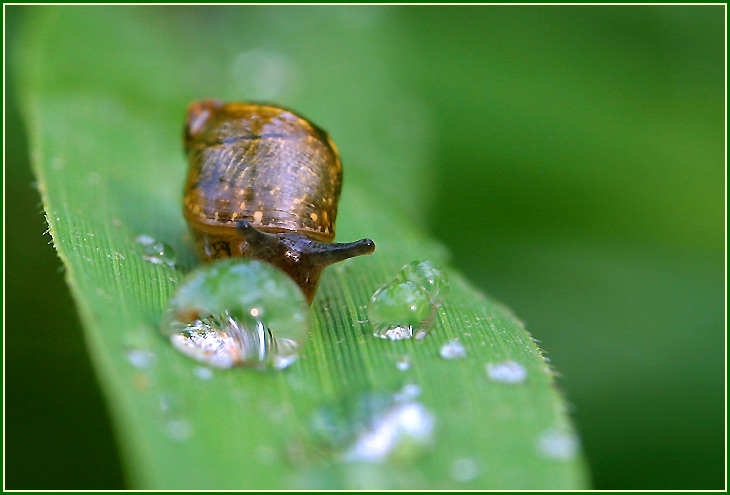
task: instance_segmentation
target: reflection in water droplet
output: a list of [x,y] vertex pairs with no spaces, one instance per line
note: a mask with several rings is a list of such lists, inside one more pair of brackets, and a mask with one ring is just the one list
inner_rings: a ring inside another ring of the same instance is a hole
[[457,338],[452,339],[443,345],[440,349],[440,354],[442,358],[447,359],[458,359],[466,357],[466,352],[464,347]]
[[401,371],[406,371],[410,369],[410,358],[407,356],[402,356],[396,363],[396,368]]
[[493,381],[508,384],[519,384],[525,382],[527,376],[527,372],[524,366],[514,361],[506,361],[499,363],[488,363],[486,366],[488,377]]
[[573,458],[577,455],[579,447],[579,440],[576,435],[570,432],[557,429],[549,429],[542,432],[537,439],[537,447],[540,453],[548,458],[558,460],[569,460]]
[[175,441],[182,442],[187,440],[191,437],[192,433],[192,428],[189,423],[185,420],[180,418],[173,418],[168,421],[166,425],[166,430],[168,435]]
[[129,349],[126,354],[127,360],[135,367],[141,370],[149,368],[154,362],[155,358],[155,354],[150,351],[138,349],[134,348],[135,349]]
[[451,476],[455,481],[462,482],[467,482],[476,478],[479,473],[478,467],[475,461],[469,458],[461,458],[453,461],[450,468]]
[[282,369],[290,365],[295,359],[308,330],[309,308],[300,289],[287,275],[271,265],[254,260],[241,258],[220,260],[202,266],[190,273],[180,285],[171,299],[160,330],[169,337],[173,346],[181,352],[208,365],[225,368],[240,364],[266,368]]
[[365,431],[358,436],[357,441],[344,453],[344,460],[352,462],[381,462],[390,457],[394,456],[399,457],[412,455],[411,448],[419,449],[431,441],[434,428],[434,416],[421,404],[416,401],[397,405],[386,414],[379,418]]
[[413,328],[411,326],[391,325],[377,327],[374,336],[384,339],[395,340],[412,339]]
[[239,361],[239,351],[234,338],[210,320],[196,320],[184,330],[170,336],[170,341],[176,349],[192,358],[210,365],[222,368],[229,368]]

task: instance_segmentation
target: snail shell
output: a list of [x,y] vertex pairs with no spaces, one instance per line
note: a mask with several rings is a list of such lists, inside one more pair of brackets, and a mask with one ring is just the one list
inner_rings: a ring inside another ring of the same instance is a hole
[[189,162],[183,205],[184,215],[192,231],[201,259],[206,260],[232,256],[245,256],[264,260],[280,267],[298,283],[311,303],[322,270],[330,264],[350,257],[372,252],[375,244],[368,239],[346,244],[333,243],[338,202],[342,184],[342,168],[338,152],[327,133],[296,113],[279,107],[249,103],[223,103],[216,100],[204,100],[188,106],[184,143]]

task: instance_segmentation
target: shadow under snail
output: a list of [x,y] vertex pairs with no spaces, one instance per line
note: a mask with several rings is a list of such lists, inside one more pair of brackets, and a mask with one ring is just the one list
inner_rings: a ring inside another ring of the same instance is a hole
[[376,247],[371,239],[363,239],[350,243],[334,243],[336,214],[342,183],[342,167],[337,149],[325,131],[290,110],[268,105],[248,103],[225,103],[215,100],[204,100],[188,105],[184,135],[184,145],[189,164],[183,203],[184,215],[194,237],[199,257],[204,261],[228,257],[250,257],[268,262],[280,268],[298,284],[311,305],[322,271],[329,265],[355,256],[372,253]]

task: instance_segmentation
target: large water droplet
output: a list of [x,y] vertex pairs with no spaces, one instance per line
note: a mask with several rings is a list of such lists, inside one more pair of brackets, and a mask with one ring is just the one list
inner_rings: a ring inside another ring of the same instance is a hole
[[173,345],[184,354],[210,365],[225,368],[240,364],[266,368],[284,368],[293,362],[309,329],[309,308],[302,292],[286,274],[269,264],[254,260],[237,258],[220,260],[202,266],[190,273],[180,285],[171,299],[161,327],[162,332],[169,337]]
[[466,351],[463,345],[456,339],[452,339],[443,345],[440,349],[440,354],[442,358],[447,359],[458,359],[466,357]]
[[486,368],[488,377],[493,381],[508,384],[517,384],[524,383],[527,377],[527,372],[524,366],[514,361],[506,361],[499,363],[487,363]]

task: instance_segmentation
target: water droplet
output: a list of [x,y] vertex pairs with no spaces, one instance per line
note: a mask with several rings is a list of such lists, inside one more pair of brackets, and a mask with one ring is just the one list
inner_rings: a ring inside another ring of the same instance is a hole
[[155,239],[145,234],[140,234],[134,241],[144,246],[146,246],[152,244],[157,241]]
[[458,359],[466,357],[466,351],[464,347],[457,338],[454,338],[444,344],[440,349],[440,354],[442,358],[447,359]]
[[472,480],[478,476],[479,472],[477,464],[473,459],[467,458],[461,458],[453,461],[450,468],[451,476],[455,481],[462,482],[467,482]]
[[499,363],[487,363],[486,368],[488,377],[493,381],[508,384],[519,384],[525,382],[527,376],[527,372],[524,366],[514,361],[506,361]]
[[428,293],[413,282],[407,281],[394,280],[380,287],[373,295],[367,310],[369,319],[375,330],[374,335],[378,337],[393,340],[408,339],[423,333],[433,320],[434,314],[434,307]]
[[412,282],[427,291],[435,303],[443,299],[448,295],[449,287],[449,282],[448,277],[443,269],[429,261],[422,262],[416,261],[402,267],[397,277],[403,280]]
[[225,368],[240,364],[266,368],[284,369],[294,361],[309,329],[309,308],[300,289],[288,276],[272,265],[254,260],[238,258],[219,260],[200,267],[189,274],[179,285],[170,302],[160,330],[169,337],[173,345],[181,352],[208,365]]
[[155,242],[145,247],[142,257],[146,260],[156,264],[166,265],[172,267],[175,265],[175,254],[173,248],[164,242]]
[[401,371],[406,371],[410,369],[410,358],[407,356],[402,356],[396,363],[396,368]]
[[168,434],[174,441],[181,442],[188,440],[192,434],[192,428],[188,422],[184,419],[178,418],[173,418],[167,421],[166,430]]
[[126,353],[127,360],[135,367],[141,370],[148,369],[153,365],[155,358],[155,354],[150,351],[146,350],[139,349],[133,348],[135,349],[129,349]]
[[194,370],[195,375],[201,379],[205,380],[209,380],[212,379],[213,375],[213,371],[209,368],[201,366],[197,366]]
[[374,421],[367,430],[361,433],[354,444],[344,453],[344,460],[352,462],[381,462],[389,458],[407,458],[412,456],[415,450],[419,450],[431,441],[434,428],[434,417],[423,405],[417,402],[410,402],[397,405],[385,414]]
[[406,384],[401,390],[393,395],[393,399],[398,402],[407,402],[413,400],[421,395],[421,386],[414,384]]
[[537,439],[537,447],[540,453],[548,458],[558,460],[568,460],[573,458],[577,455],[579,447],[579,441],[576,435],[571,432],[565,431],[558,429],[549,429],[542,432]]
[[93,185],[97,185],[100,184],[101,180],[101,176],[99,173],[93,172],[87,176],[87,178],[88,182]]

